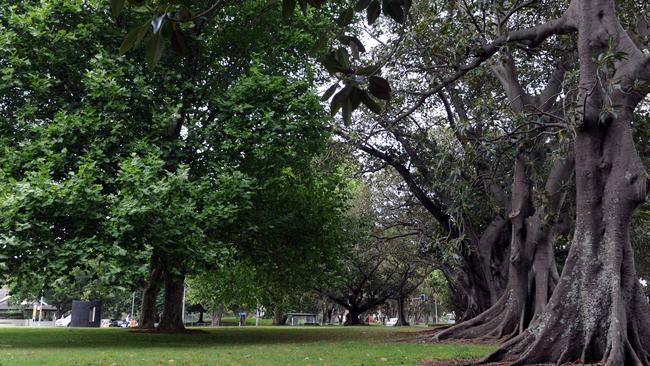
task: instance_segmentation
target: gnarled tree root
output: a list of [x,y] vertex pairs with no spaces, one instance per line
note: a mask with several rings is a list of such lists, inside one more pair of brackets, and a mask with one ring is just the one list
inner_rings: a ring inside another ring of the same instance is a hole
[[505,341],[517,335],[519,331],[524,309],[524,305],[523,301],[515,296],[512,289],[508,289],[491,308],[474,318],[443,330],[430,338],[436,341],[452,339],[473,339],[481,341]]
[[[591,363],[601,363],[607,366],[650,366],[650,307],[633,269],[629,271],[625,269],[626,260],[621,267],[621,276],[608,277],[605,270],[582,277],[573,271],[573,280],[562,281],[545,310],[522,334],[506,342],[494,353],[482,360],[482,364],[493,362],[509,362],[513,365],[528,365],[540,363],[554,363],[558,365],[568,362]],[[584,257],[580,260],[590,260]]]

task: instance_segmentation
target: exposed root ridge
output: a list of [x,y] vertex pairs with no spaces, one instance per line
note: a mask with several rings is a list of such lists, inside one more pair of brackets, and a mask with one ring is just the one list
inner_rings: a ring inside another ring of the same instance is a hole
[[[495,352],[484,359],[479,363],[506,362],[512,366],[545,363],[552,363],[559,365],[572,362],[585,364],[594,363],[607,366],[650,366],[650,307],[635,274],[631,276],[626,274],[620,277],[620,281],[608,281],[604,278],[597,278],[586,285],[581,279],[577,281],[566,281],[559,289],[559,294],[553,296],[545,311],[530,324],[529,328],[519,335],[506,342]],[[575,289],[580,289],[581,297],[576,295]]]
[[513,337],[519,333],[520,329],[520,322],[523,312],[524,306],[521,301],[513,296],[511,289],[508,289],[494,305],[483,313],[474,318],[451,327],[436,334],[432,339],[435,341],[458,339],[471,339],[487,341],[504,341]]

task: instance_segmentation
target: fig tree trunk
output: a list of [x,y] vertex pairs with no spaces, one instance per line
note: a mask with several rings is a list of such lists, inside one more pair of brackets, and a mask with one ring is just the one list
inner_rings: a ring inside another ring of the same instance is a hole
[[324,312],[323,315],[323,325],[328,324],[332,324],[333,321],[332,321],[334,309],[332,306],[325,306]]
[[462,259],[460,268],[452,266],[441,264],[441,269],[450,287],[452,307],[458,319],[463,320],[471,319],[490,308],[498,299],[506,287],[508,266],[503,264],[508,262],[510,233],[506,226],[508,222],[502,216],[496,216],[478,238],[462,241],[460,254]]
[[[469,319],[490,308],[503,292],[507,276],[507,251],[508,240],[503,240],[503,233],[507,238],[508,234],[488,227],[490,234],[494,231],[500,235],[493,235],[481,236],[480,232],[473,232],[467,228],[460,230],[449,215],[446,208],[438,199],[428,195],[424,189],[419,185],[410,168],[405,165],[400,158],[392,154],[384,152],[370,145],[358,144],[357,148],[371,155],[384,161],[395,169],[403,179],[410,191],[440,225],[442,229],[448,231],[448,239],[459,239],[461,235],[465,237],[460,243],[460,264],[451,268],[443,268],[453,294],[452,300],[453,306],[460,319]],[[397,131],[394,126],[386,129],[391,131],[400,142],[405,150],[412,159],[417,169],[421,171],[429,170],[417,162],[424,161],[418,156],[417,151],[401,132]],[[345,134],[341,134],[344,138],[349,139]],[[505,243],[505,247],[500,246]]]
[[524,333],[503,345],[504,346],[487,360],[503,360],[514,361],[518,364],[578,361],[583,363],[605,361],[607,365],[649,365],[650,329],[650,309],[636,273],[629,235],[630,215],[646,195],[646,175],[632,142],[630,122],[632,115],[629,109],[619,112],[619,117],[605,128],[582,128],[576,139],[577,216],[574,238],[560,281],[546,309]]
[[285,325],[286,321],[287,321],[287,317],[284,313],[284,311],[280,308],[275,308],[272,321],[272,325],[277,326]]
[[333,306],[327,304],[323,304],[323,311],[321,321],[321,325],[332,324],[332,319],[334,308]]
[[435,340],[457,339],[507,340],[522,332],[536,313],[540,312],[548,300],[558,279],[553,250],[553,244],[556,238],[566,226],[562,220],[558,220],[564,196],[562,188],[570,179],[573,168],[573,156],[555,161],[547,180],[545,190],[546,197],[542,201],[547,203],[534,210],[531,196],[532,190],[530,166],[527,156],[520,154],[516,159],[513,172],[512,197],[512,209],[509,216],[512,228],[510,267],[508,271],[508,285],[502,296],[491,308],[474,318],[447,329],[436,335]]
[[[650,307],[639,283],[630,242],[630,217],[635,208],[645,200],[648,182],[645,169],[634,145],[631,125],[634,111],[647,92],[635,87],[641,81],[647,85],[650,80],[649,56],[641,52],[618,21],[615,2],[611,0],[574,0],[561,20],[578,31],[578,51],[580,59],[580,89],[575,143],[576,167],[576,225],[572,244],[559,282],[547,306],[522,334],[505,343],[484,362],[507,361],[517,365],[572,362],[591,363],[600,362],[606,365],[650,365]],[[609,65],[597,64],[596,60],[610,53],[625,55],[616,59]]]
[[165,269],[164,274],[164,283],[165,287],[164,300],[164,307],[158,329],[165,330],[184,330],[183,315],[183,304],[184,282],[184,275],[173,273]]
[[403,296],[399,296],[397,300],[398,312],[398,319],[396,325],[397,326],[408,326],[410,325],[407,318],[405,310],[405,299]]
[[346,314],[345,319],[344,325],[347,326],[364,325],[364,323],[360,318],[360,316],[362,312],[357,309],[353,308],[352,309],[348,309],[348,313]]
[[221,324],[221,319],[222,319],[225,308],[223,304],[219,304],[218,307],[211,312],[211,325],[214,326],[220,326]]

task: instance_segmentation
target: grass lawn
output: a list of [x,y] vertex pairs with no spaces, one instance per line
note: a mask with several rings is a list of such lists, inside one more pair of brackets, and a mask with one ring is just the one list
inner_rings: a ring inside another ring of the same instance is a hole
[[365,365],[416,365],[421,359],[478,357],[486,354],[495,347],[480,345],[421,344],[403,341],[413,331],[423,328],[397,328],[369,326],[365,327],[245,327],[200,328],[208,330],[208,334],[140,334],[117,328],[95,329],[53,328],[0,328],[0,366],[29,365],[138,365],[260,365],[286,366]]
[[[221,320],[224,325],[230,324],[234,325],[238,325],[239,319],[238,317],[223,317]],[[260,325],[268,325],[268,326],[272,325],[272,319],[266,319],[262,318],[264,319],[260,319]],[[251,325],[255,325],[256,321],[256,319],[247,316],[246,320],[246,324]]]

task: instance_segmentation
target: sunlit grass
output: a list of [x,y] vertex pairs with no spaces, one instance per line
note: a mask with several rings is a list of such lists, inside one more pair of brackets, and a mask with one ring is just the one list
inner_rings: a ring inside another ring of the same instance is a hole
[[491,346],[472,345],[425,344],[407,341],[409,333],[419,328],[355,327],[224,327],[220,328],[207,328],[208,334],[150,334],[132,333],[125,329],[23,328],[0,328],[0,366],[25,365],[234,365],[271,365],[275,366],[312,365],[416,365],[419,360],[437,358],[443,359],[480,357],[495,349]]

